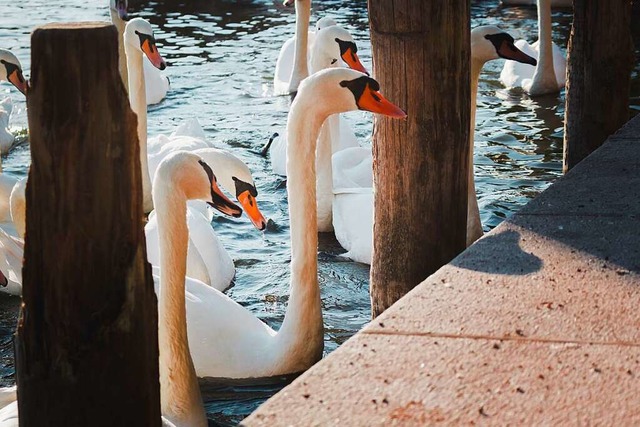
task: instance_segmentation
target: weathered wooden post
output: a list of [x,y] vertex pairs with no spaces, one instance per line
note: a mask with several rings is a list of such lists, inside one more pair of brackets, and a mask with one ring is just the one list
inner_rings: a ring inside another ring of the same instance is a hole
[[375,197],[373,258],[371,272],[372,315],[376,316],[465,248],[467,205],[467,169],[469,144],[470,96],[470,0],[368,0],[375,75],[388,98],[407,110],[408,121],[396,121],[380,116],[375,116],[373,141]]
[[26,191],[27,215],[22,311],[16,338],[17,375],[21,426],[160,426],[160,414],[156,299],[144,243],[141,178],[135,116],[130,109],[118,70],[118,50],[116,28],[106,23],[48,24],[35,30],[32,36],[32,86],[27,100],[32,162]]
[[629,120],[629,103],[630,79],[633,62],[633,48],[631,34],[631,2],[627,0],[600,1],[596,0],[574,0],[574,16],[568,51],[568,72],[564,137],[564,172],[569,170],[601,145],[608,137]]

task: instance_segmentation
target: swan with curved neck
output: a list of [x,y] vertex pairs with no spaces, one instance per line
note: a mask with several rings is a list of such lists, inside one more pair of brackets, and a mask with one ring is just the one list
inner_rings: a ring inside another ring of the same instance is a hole
[[[321,125],[328,115],[358,109],[378,112],[396,117],[404,117],[404,112],[379,95],[377,83],[363,74],[348,69],[333,69],[320,72],[304,81],[289,114],[289,137],[293,145],[303,147],[299,150],[291,149],[291,156],[297,160],[289,164],[288,198],[291,223],[291,245],[292,251],[290,296],[282,327],[276,332],[261,321],[249,311],[222,293],[194,279],[181,277],[186,283],[186,307],[188,342],[197,376],[237,378],[261,377],[298,372],[307,369],[321,357],[323,346],[323,327],[320,294],[317,278],[317,244],[315,190],[315,146]],[[179,258],[184,262],[188,236],[184,216],[184,201],[170,209],[165,203],[166,215],[174,215],[167,224],[181,224],[166,229],[176,241],[161,247],[170,249],[166,268],[172,271],[171,260]],[[185,301],[167,297],[168,302],[175,305],[173,309],[184,308]],[[159,179],[156,174],[154,192]],[[179,343],[170,343],[174,348]]]
[[532,96],[539,96],[558,92],[565,86],[566,76],[566,59],[558,47],[552,42],[551,0],[538,0],[537,6],[538,14],[538,41],[531,45],[524,40],[519,40],[514,44],[525,53],[537,59],[538,64],[534,67],[507,61],[504,66],[500,76],[501,81],[507,88],[520,87]]
[[[345,255],[355,261],[370,264],[371,262],[373,239],[373,221],[372,156],[370,148],[357,147],[340,151],[334,154],[332,158],[334,178],[333,223],[337,240],[348,251]],[[468,179],[468,205],[467,246],[483,235],[475,189],[473,170],[473,140],[475,121],[476,100],[479,80],[482,67],[488,61],[501,58],[507,58],[535,65],[535,60],[516,48],[512,37],[497,27],[493,26],[482,26],[471,31],[471,122]]]
[[[232,203],[220,190],[213,170],[197,155],[186,152],[173,153],[163,160],[154,179],[153,196],[155,201],[160,239],[160,275],[158,307],[159,313],[159,330],[161,405],[163,415],[178,426],[206,426],[207,424],[196,375],[189,348],[185,294],[186,255],[188,238],[188,232],[185,217],[187,200],[203,200],[222,212],[234,216],[239,216],[241,212],[240,208]],[[215,345],[224,345],[224,343],[211,343]]]
[[[228,288],[235,274],[235,267],[233,261],[220,241],[211,225],[211,219],[204,203],[197,201],[190,201],[187,207],[187,220],[189,232],[189,242],[187,256],[187,276],[198,280],[218,290],[222,291]],[[258,193],[252,175],[246,164],[229,152],[213,148],[207,148],[191,151],[202,159],[215,170],[221,188],[234,195],[236,199],[242,206],[256,228],[261,231],[266,228],[266,221],[258,207],[256,197]],[[145,227],[147,258],[152,265],[159,265],[160,261],[159,232],[157,215],[152,213]],[[152,176],[156,174],[154,170]]]
[[167,68],[157,49],[151,26],[148,22],[141,18],[132,19],[126,26],[124,34],[124,47],[127,61],[129,94],[131,108],[138,118],[137,129],[140,151],[140,157],[142,177],[143,199],[143,207],[145,212],[150,212],[153,208],[153,203],[151,195],[151,182],[148,170],[147,151],[147,109],[145,80],[143,70],[143,55],[146,55],[154,66],[161,70]]
[[[110,14],[112,22],[116,27],[118,31],[119,61],[119,71],[126,89],[128,90],[128,71],[126,57],[124,37],[124,33],[126,26],[128,4],[128,0],[110,0]],[[142,67],[145,78],[145,87],[146,101],[147,105],[159,104],[166,96],[170,86],[168,77],[166,76],[149,61],[143,59],[142,63]]]

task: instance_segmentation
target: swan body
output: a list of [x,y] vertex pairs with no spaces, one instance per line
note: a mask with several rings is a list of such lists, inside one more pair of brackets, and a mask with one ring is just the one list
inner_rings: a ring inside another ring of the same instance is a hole
[[[373,241],[373,187],[372,154],[369,148],[353,148],[335,153],[332,158],[334,179],[333,222],[336,238],[343,248],[347,250],[346,256],[357,262],[371,264]],[[478,83],[482,66],[488,61],[500,58],[511,57],[517,60],[535,63],[534,59],[519,51],[511,49],[514,42],[512,37],[495,26],[482,26],[471,31],[471,133],[470,166],[468,172],[468,208],[467,245],[469,245],[482,235],[482,227],[479,214],[473,172],[473,130],[475,126],[475,109]]]
[[[146,101],[147,105],[151,105],[159,103],[165,98],[170,86],[169,79],[146,58],[143,61],[143,71],[146,83],[145,87]],[[124,32],[126,25],[128,2],[127,0],[110,0],[110,14],[112,22],[118,30],[119,52],[119,69],[123,82],[128,91],[128,73],[124,43]]]
[[552,42],[551,13],[551,0],[538,0],[538,40],[530,45],[524,40],[519,40],[514,44],[526,54],[538,60],[537,67],[512,61],[506,61],[500,76],[501,82],[508,88],[520,87],[532,96],[536,96],[559,92],[566,84],[566,59],[559,47]]
[[[9,219],[0,222],[0,270],[7,280],[6,286],[0,286],[0,292],[16,296],[21,296],[22,280],[22,269],[24,250],[25,210],[26,205],[25,192],[27,178],[23,178],[14,185],[9,198],[10,202],[10,211],[11,215]],[[1,391],[0,393],[0,404],[2,400]]]
[[147,105],[152,105],[160,103],[167,95],[170,85],[168,77],[157,68],[152,65],[146,57],[143,62],[143,69],[146,82],[146,95]]
[[7,153],[13,145],[15,138],[11,131],[9,129],[9,122],[13,106],[12,101],[10,97],[7,97],[0,102],[0,153]]

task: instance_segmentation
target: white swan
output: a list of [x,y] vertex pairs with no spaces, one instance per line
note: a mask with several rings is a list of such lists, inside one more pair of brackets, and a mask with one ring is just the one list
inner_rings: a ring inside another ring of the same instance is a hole
[[[242,211],[227,198],[218,187],[216,177],[210,166],[197,155],[186,152],[175,152],[166,157],[162,162],[154,179],[153,192],[155,202],[160,248],[160,276],[154,278],[156,292],[158,296],[159,330],[161,405],[163,416],[176,425],[183,427],[190,426],[206,426],[207,423],[194,366],[190,352],[185,305],[190,306],[185,301],[185,278],[187,263],[188,230],[185,218],[187,200],[198,199],[207,202],[224,213],[234,216],[240,215]],[[224,346],[224,341],[208,343],[213,347]],[[215,330],[219,326],[212,323],[207,326]]]
[[[334,191],[333,210],[333,222],[336,238],[348,252],[344,254],[355,261],[370,264],[371,262],[373,238],[373,196],[372,157],[371,148],[360,147],[337,152],[333,156]],[[471,31],[471,147],[473,147],[473,132],[475,125],[475,114],[478,83],[482,67],[487,61],[500,58],[508,58],[535,64],[535,60],[515,48],[513,38],[496,26],[482,26]],[[473,148],[470,149],[470,156],[468,206],[467,245],[473,243],[482,233],[473,175]]]
[[[274,94],[281,95],[295,93],[301,81],[309,75],[309,69],[313,73],[310,54],[316,41],[316,37],[321,29],[337,25],[331,17],[325,17],[317,21],[315,34],[309,30],[309,21],[311,13],[311,0],[285,0],[284,5],[289,6],[295,3],[296,19],[295,35],[287,40],[281,48],[276,64],[274,79]],[[357,49],[346,51],[353,46],[345,44],[342,58],[351,68],[367,73],[357,57]],[[314,69],[318,71],[326,67]],[[348,38],[352,42],[350,34]],[[340,35],[336,37],[343,38]]]
[[[28,87],[27,82],[23,76],[21,63],[13,53],[5,49],[0,49],[0,81],[7,81],[14,85],[21,93],[26,95]],[[9,129],[9,121],[12,110],[12,102],[10,96],[0,101],[0,153],[7,153],[12,146],[15,140],[14,136]]]
[[[145,83],[146,103],[149,105],[160,103],[166,96],[170,85],[168,77],[165,75],[148,60],[144,58],[143,63],[143,69],[146,85]],[[128,0],[110,0],[110,14],[112,22],[118,29],[119,53],[119,70],[125,87],[128,89],[128,74],[124,43],[124,32],[126,24],[128,3]]]
[[146,56],[154,66],[162,70],[166,68],[165,63],[157,49],[151,25],[145,20],[141,18],[135,18],[125,26],[124,35],[124,47],[128,72],[129,99],[131,108],[137,116],[137,131],[140,150],[140,157],[142,177],[143,207],[145,213],[150,212],[153,208],[151,192],[151,181],[148,169],[147,146],[147,116],[146,85],[143,67],[144,56]]
[[[332,190],[331,157],[332,153],[352,147],[359,147],[358,142],[351,128],[339,115],[328,117],[322,128],[318,142],[318,155],[316,159],[317,173],[318,230],[322,232],[332,232],[332,205],[333,195]],[[367,72],[357,56],[357,47],[350,33],[341,27],[334,25],[319,30],[316,34],[309,63],[312,74],[327,68],[341,66],[343,61],[352,68],[365,73]],[[287,141],[286,137],[275,139],[271,144],[270,154],[272,170],[277,174],[286,175],[287,151]]]
[[[235,274],[235,267],[232,259],[220,241],[211,225],[211,218],[205,204],[197,201],[190,201],[187,208],[187,219],[189,234],[189,238],[187,262],[187,276],[198,280],[221,291],[228,288]],[[216,175],[221,187],[236,197],[256,228],[261,231],[266,228],[266,222],[258,207],[256,198],[257,192],[251,173],[246,164],[232,154],[225,151],[213,148],[206,148],[191,151],[199,156],[216,171]],[[153,265],[160,265],[160,252],[157,216],[153,211],[145,228],[148,261]],[[152,177],[156,174],[150,171]]]
[[[312,74],[326,68],[340,66],[345,57],[349,58],[349,67],[365,73],[367,72],[357,56],[357,47],[350,33],[342,27],[333,25],[320,29],[315,36],[315,42],[312,47],[309,65]],[[333,136],[332,147],[333,152],[358,145],[357,140],[347,122],[337,117],[328,124],[332,127]],[[269,149],[271,166],[274,173],[286,177],[286,155],[287,147],[286,134],[273,140]]]
[[508,88],[520,87],[533,97],[558,92],[565,86],[566,78],[566,59],[558,46],[552,40],[551,7],[551,0],[538,0],[538,40],[530,46],[525,40],[519,40],[514,44],[526,54],[537,59],[537,67],[512,61],[506,61],[500,76],[500,81]]
[[0,271],[6,279],[0,286],[0,292],[16,296],[21,296],[22,280],[22,268],[24,253],[24,237],[26,214],[25,210],[26,204],[25,191],[27,179],[23,178],[16,183],[13,188],[9,199],[10,203],[10,211],[11,215],[9,220],[0,222]]
[[[266,229],[266,221],[258,209],[256,199],[257,191],[249,170],[241,161],[234,156],[221,150],[212,149],[196,119],[181,124],[169,137],[162,135],[147,139],[147,110],[144,91],[145,77],[140,68],[143,52],[140,48],[140,36],[145,40],[153,40],[153,34],[150,24],[143,19],[137,18],[129,22],[125,29],[125,46],[130,86],[129,94],[133,111],[138,115],[138,128],[143,176],[143,192],[146,197],[144,181],[146,175],[148,189],[159,164],[169,154],[176,151],[192,151],[204,149],[201,153],[220,168],[224,187],[235,195],[254,225],[260,230]],[[188,275],[198,279],[220,290],[227,289],[235,273],[235,268],[229,255],[219,241],[210,223],[210,219],[205,207],[196,203],[190,203],[187,216],[190,231],[190,238],[188,262]],[[149,262],[157,265],[159,258],[157,224],[152,214],[146,228],[147,246]],[[162,64],[162,59],[154,47],[155,59],[156,63]],[[145,197],[145,210],[151,210],[152,202]]]
[[[512,6],[523,6],[521,5],[531,6],[536,5],[536,0],[501,0],[501,4]],[[551,6],[559,8],[569,8],[573,6],[573,0],[551,0]]]
[[[289,302],[282,326],[277,333],[243,307],[222,293],[194,279],[186,278],[186,303],[188,342],[197,375],[201,377],[228,377],[235,378],[260,377],[297,372],[307,369],[321,357],[323,345],[323,330],[320,295],[317,279],[317,245],[314,162],[316,142],[321,125],[328,115],[360,108],[402,118],[405,114],[376,93],[377,82],[354,70],[338,69],[324,71],[304,80],[289,113],[289,138],[298,149],[289,149],[292,160],[289,166],[288,198],[291,222],[291,285]],[[172,251],[171,259],[184,258],[188,240],[184,214],[187,203],[184,199],[166,214],[173,215],[173,223],[182,225],[172,228],[171,237],[180,240],[180,244],[167,245]],[[373,93],[380,102],[363,101]],[[162,177],[157,174],[154,183],[154,195],[159,181]],[[184,301],[173,300],[175,305],[184,307]]]

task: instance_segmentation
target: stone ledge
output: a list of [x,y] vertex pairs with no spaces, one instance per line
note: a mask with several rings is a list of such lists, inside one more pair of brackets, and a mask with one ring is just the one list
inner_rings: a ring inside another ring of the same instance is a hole
[[374,426],[451,424],[576,425],[632,425],[640,423],[640,407],[637,396],[640,367],[640,348],[585,344],[563,344],[535,342],[391,335],[359,334],[295,381],[275,398],[268,401],[255,413],[243,421],[243,426]]
[[241,423],[246,426],[307,426],[360,425],[365,426],[453,424],[576,425],[640,425],[640,314],[640,119],[639,115],[604,145],[520,211],[422,283],[345,344],[292,383]]

